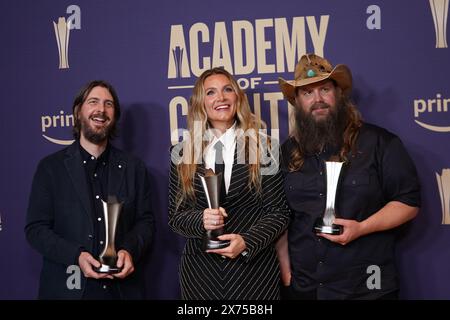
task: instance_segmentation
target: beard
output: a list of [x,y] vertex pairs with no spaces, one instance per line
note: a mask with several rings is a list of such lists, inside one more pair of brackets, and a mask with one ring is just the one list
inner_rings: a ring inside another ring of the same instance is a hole
[[80,119],[80,124],[81,132],[86,139],[90,142],[96,144],[100,144],[106,141],[111,135],[114,126],[114,122],[112,121],[107,125],[103,127],[99,128],[94,127],[90,122],[90,119],[94,117],[103,117],[106,121],[110,120],[105,113],[98,113],[90,115],[88,118],[81,116]]
[[[311,155],[320,152],[324,146],[329,146],[333,148],[339,148],[343,142],[343,134],[348,121],[347,108],[343,105],[342,98],[336,103],[336,108],[332,108],[328,103],[315,103],[309,112],[305,112],[302,107],[297,107],[295,113],[296,127],[296,137],[305,155]],[[325,118],[315,118],[312,111],[320,108],[328,108],[329,112]]]

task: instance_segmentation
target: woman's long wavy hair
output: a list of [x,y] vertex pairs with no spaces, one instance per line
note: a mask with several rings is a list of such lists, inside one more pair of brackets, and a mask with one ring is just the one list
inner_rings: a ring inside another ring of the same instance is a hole
[[[183,157],[189,161],[182,161],[177,167],[180,186],[180,193],[178,196],[179,204],[185,200],[190,199],[195,200],[195,194],[193,185],[193,181],[197,170],[197,164],[194,160],[197,155],[194,150],[200,147],[195,145],[194,141],[202,141],[201,149],[203,153],[213,138],[211,134],[209,140],[203,138],[208,129],[213,129],[208,120],[204,102],[205,98],[205,92],[204,83],[207,78],[213,75],[223,75],[228,78],[234,91],[237,95],[236,106],[236,130],[246,132],[253,129],[256,134],[250,135],[245,135],[245,160],[249,159],[250,152],[256,157],[256,162],[249,163],[249,186],[252,185],[259,191],[261,186],[260,175],[260,139],[259,129],[262,129],[264,125],[251,111],[247,97],[231,74],[222,68],[214,68],[204,71],[196,81],[191,98],[187,119],[187,125],[190,139],[184,139],[183,144]],[[194,137],[194,126],[195,122],[197,127],[195,133],[198,138]],[[199,123],[201,123],[201,132],[199,132]]]
[[[357,109],[355,105],[348,96],[347,96],[340,93],[336,100],[341,102],[339,107],[344,108],[347,116],[347,122],[344,128],[342,140],[342,145],[337,156],[340,161],[348,161],[347,156],[349,153],[356,154],[356,141],[362,122],[362,118],[360,113]],[[295,125],[290,137],[293,137],[295,147],[291,152],[290,157],[290,161],[288,165],[288,170],[291,172],[300,170],[304,163],[305,150],[303,146],[299,143],[301,135],[301,128]]]

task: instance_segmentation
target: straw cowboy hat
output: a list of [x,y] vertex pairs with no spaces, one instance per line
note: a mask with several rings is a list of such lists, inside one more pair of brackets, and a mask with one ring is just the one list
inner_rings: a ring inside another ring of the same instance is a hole
[[340,64],[337,65],[333,68],[331,64],[325,59],[314,54],[304,54],[295,67],[295,80],[287,81],[280,77],[279,80],[279,84],[285,98],[295,107],[295,95],[296,97],[295,88],[300,87],[321,81],[327,79],[333,79],[342,90],[344,95],[348,95],[350,93],[352,86],[352,77],[350,69],[346,65]]

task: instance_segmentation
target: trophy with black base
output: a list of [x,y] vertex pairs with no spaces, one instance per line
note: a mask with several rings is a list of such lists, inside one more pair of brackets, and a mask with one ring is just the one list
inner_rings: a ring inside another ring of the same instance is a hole
[[108,201],[106,202],[102,200],[103,208],[104,219],[105,229],[105,245],[103,250],[98,259],[101,263],[101,267],[97,268],[94,268],[94,272],[101,273],[113,274],[118,273],[123,269],[117,267],[117,253],[115,247],[115,239],[117,224],[122,209],[123,203],[119,202],[115,196],[108,196]]
[[[215,174],[211,169],[207,169],[204,176],[199,174],[200,179],[207,199],[208,205],[210,209],[218,209],[220,202],[220,195],[221,185],[223,181],[222,173]],[[214,230],[207,230],[205,235],[203,239],[203,249],[205,250],[225,248],[231,243],[227,240],[221,240],[217,237],[223,235],[225,231],[224,227],[218,229]]]
[[334,221],[336,217],[335,202],[338,184],[341,171],[344,162],[326,161],[326,182],[327,188],[326,201],[326,205],[325,210],[323,216],[317,219],[314,226],[313,231],[317,233],[336,235],[342,234],[343,230],[343,226],[334,224]]

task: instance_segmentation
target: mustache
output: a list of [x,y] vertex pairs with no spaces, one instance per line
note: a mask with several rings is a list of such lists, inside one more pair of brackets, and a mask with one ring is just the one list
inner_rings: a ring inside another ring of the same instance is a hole
[[109,121],[110,119],[106,114],[105,112],[97,112],[89,116],[89,119],[98,118],[100,118],[102,120]]
[[314,103],[311,107],[310,110],[312,111],[320,109],[329,109],[330,107],[330,105],[324,102],[316,102],[318,103]]

